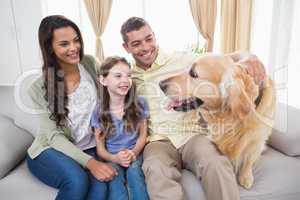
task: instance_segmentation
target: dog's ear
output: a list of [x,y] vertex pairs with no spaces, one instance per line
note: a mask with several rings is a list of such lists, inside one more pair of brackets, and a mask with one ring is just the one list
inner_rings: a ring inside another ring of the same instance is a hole
[[228,94],[227,103],[228,104],[233,115],[237,117],[242,120],[251,112],[251,110],[255,109],[255,99],[257,98],[258,94],[258,87],[255,83],[252,77],[247,74],[243,69],[238,66],[235,66],[234,69],[232,76],[233,80],[233,84],[230,85],[227,89]]
[[244,89],[246,93],[250,99],[250,101],[254,103],[259,94],[259,87],[255,82],[254,78],[242,69],[244,68],[239,65],[237,65],[239,70],[239,73],[241,74],[237,74],[242,80],[244,84]]
[[235,80],[235,82],[236,83],[228,88],[228,99],[227,101],[229,105],[231,111],[233,115],[237,116],[238,118],[242,120],[243,119],[248,115],[253,107],[254,104],[253,104],[248,96],[245,91],[243,83],[240,79]]

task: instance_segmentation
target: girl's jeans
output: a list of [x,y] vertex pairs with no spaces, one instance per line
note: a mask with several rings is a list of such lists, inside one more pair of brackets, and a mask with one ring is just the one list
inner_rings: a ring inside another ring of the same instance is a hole
[[149,200],[149,199],[146,187],[144,175],[142,170],[141,167],[143,160],[141,155],[140,155],[137,160],[132,163],[131,164],[128,168],[126,168],[114,163],[111,163],[114,168],[118,170],[118,174],[113,180],[108,183],[109,187],[108,198],[110,200]]

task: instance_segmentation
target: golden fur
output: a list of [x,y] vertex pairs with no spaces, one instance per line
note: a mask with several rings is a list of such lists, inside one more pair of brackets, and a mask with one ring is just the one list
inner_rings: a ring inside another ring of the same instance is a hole
[[[201,57],[194,63],[189,72],[183,73],[163,81],[162,84],[168,86],[163,89],[165,93],[173,99],[181,99],[196,98],[201,99],[203,103],[196,111],[201,113],[208,126],[211,131],[211,139],[216,145],[220,152],[228,157],[232,161],[239,184],[246,188],[250,188],[253,184],[253,177],[252,170],[253,166],[260,156],[266,141],[271,133],[276,103],[275,87],[273,81],[268,78],[264,81],[263,87],[259,91],[259,87],[255,84],[253,78],[241,67],[240,63],[235,63],[229,56],[207,54]],[[254,101],[258,101],[257,105]]]

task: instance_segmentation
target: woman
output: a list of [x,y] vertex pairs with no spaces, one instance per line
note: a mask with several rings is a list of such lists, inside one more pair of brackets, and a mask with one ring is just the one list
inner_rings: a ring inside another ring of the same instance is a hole
[[35,108],[43,110],[39,115],[40,121],[39,132],[33,143],[28,151],[27,162],[29,170],[39,179],[46,184],[59,190],[56,199],[106,199],[106,195],[107,187],[105,182],[113,179],[117,174],[116,170],[108,164],[97,160],[96,151],[96,143],[92,132],[89,127],[92,112],[96,105],[97,94],[96,83],[96,62],[91,56],[84,56],[82,36],[78,27],[71,21],[63,16],[53,15],[44,18],[41,22],[39,29],[39,42],[43,59],[42,77],[35,81],[29,89],[29,93],[34,103]]

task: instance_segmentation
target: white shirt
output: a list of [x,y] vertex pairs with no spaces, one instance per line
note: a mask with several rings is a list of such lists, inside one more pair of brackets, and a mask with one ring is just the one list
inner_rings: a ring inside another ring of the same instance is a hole
[[69,120],[68,121],[68,126],[70,129],[74,140],[74,144],[79,148],[83,150],[94,147],[96,146],[96,142],[94,138],[93,134],[90,128],[90,120],[94,109],[96,105],[97,96],[95,83],[90,75],[81,64],[79,64],[80,80],[79,86],[77,88],[74,92],[68,95],[69,102],[68,103],[69,114],[68,115]]

